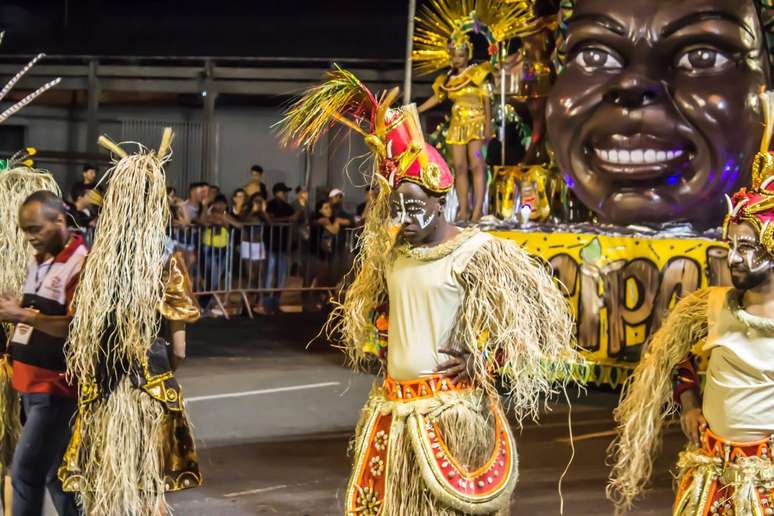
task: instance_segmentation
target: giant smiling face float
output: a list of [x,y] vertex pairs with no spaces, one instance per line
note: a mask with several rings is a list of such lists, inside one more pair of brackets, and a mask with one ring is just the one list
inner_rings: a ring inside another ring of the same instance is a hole
[[578,197],[606,223],[625,224],[687,220],[702,228],[719,224],[723,214],[723,195],[749,183],[750,166],[761,139],[762,119],[757,93],[769,82],[769,59],[757,4],[753,0],[579,0],[568,20],[564,52],[566,65],[551,92],[547,112],[548,131],[563,175]]

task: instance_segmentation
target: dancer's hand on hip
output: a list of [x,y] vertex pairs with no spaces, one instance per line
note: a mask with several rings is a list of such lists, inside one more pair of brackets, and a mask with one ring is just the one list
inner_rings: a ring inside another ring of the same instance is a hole
[[472,382],[474,358],[472,353],[444,348],[439,350],[439,353],[443,353],[453,358],[441,364],[436,368],[436,372],[446,377],[452,378],[452,380],[455,384],[463,381]]
[[682,410],[680,420],[681,426],[684,433],[694,445],[700,446],[701,433],[708,428],[707,422],[703,415],[698,395],[692,390],[684,391],[680,396]]

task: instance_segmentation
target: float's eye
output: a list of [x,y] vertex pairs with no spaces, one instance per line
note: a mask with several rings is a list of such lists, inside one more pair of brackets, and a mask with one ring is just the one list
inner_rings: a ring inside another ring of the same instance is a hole
[[602,70],[612,70],[621,69],[623,65],[619,57],[608,51],[597,47],[590,47],[582,50],[575,57],[574,61],[587,71]]
[[682,52],[677,59],[677,68],[690,71],[718,70],[724,68],[730,61],[729,57],[718,49],[706,48],[698,48]]

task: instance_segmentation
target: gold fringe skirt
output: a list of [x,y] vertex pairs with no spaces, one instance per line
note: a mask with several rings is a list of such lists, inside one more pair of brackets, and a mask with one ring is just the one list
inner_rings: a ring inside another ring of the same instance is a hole
[[450,145],[465,145],[474,140],[484,140],[488,137],[485,133],[486,121],[483,107],[476,107],[460,103],[455,103],[452,108],[452,113],[447,132],[446,139],[446,143]]
[[747,443],[740,443],[723,440],[708,430],[702,436],[701,448],[690,447],[681,453],[678,463],[679,470],[677,495],[673,509],[673,516],[703,516],[707,515],[762,516],[774,514],[774,465],[771,458],[771,453],[774,437]]
[[409,382],[397,382],[388,378],[382,386],[374,386],[358,424],[354,444],[354,467],[347,487],[345,515],[398,516],[409,515],[452,516],[467,514],[507,514],[511,495],[517,481],[517,455],[512,434],[497,399],[489,399],[482,390],[463,385],[454,385],[448,380],[438,376]]
[[170,405],[161,402],[141,389],[134,387],[126,377],[107,398],[81,400],[73,434],[58,472],[64,491],[77,492],[87,514],[157,514],[167,506],[163,493],[198,487],[202,483],[191,425],[183,407],[181,394],[176,393],[180,410],[170,410]]

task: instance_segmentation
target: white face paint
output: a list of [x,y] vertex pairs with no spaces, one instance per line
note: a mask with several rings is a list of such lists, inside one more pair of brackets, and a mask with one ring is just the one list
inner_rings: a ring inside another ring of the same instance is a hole
[[750,273],[755,273],[760,272],[771,267],[771,262],[770,258],[766,252],[761,250],[760,245],[756,240],[745,237],[734,235],[729,251],[728,260],[730,267],[741,261],[745,264]]
[[436,213],[428,213],[426,201],[416,199],[406,199],[403,193],[399,193],[399,199],[393,202],[393,209],[395,214],[392,221],[396,225],[401,225],[406,221],[414,222],[423,230],[430,226],[435,218]]

